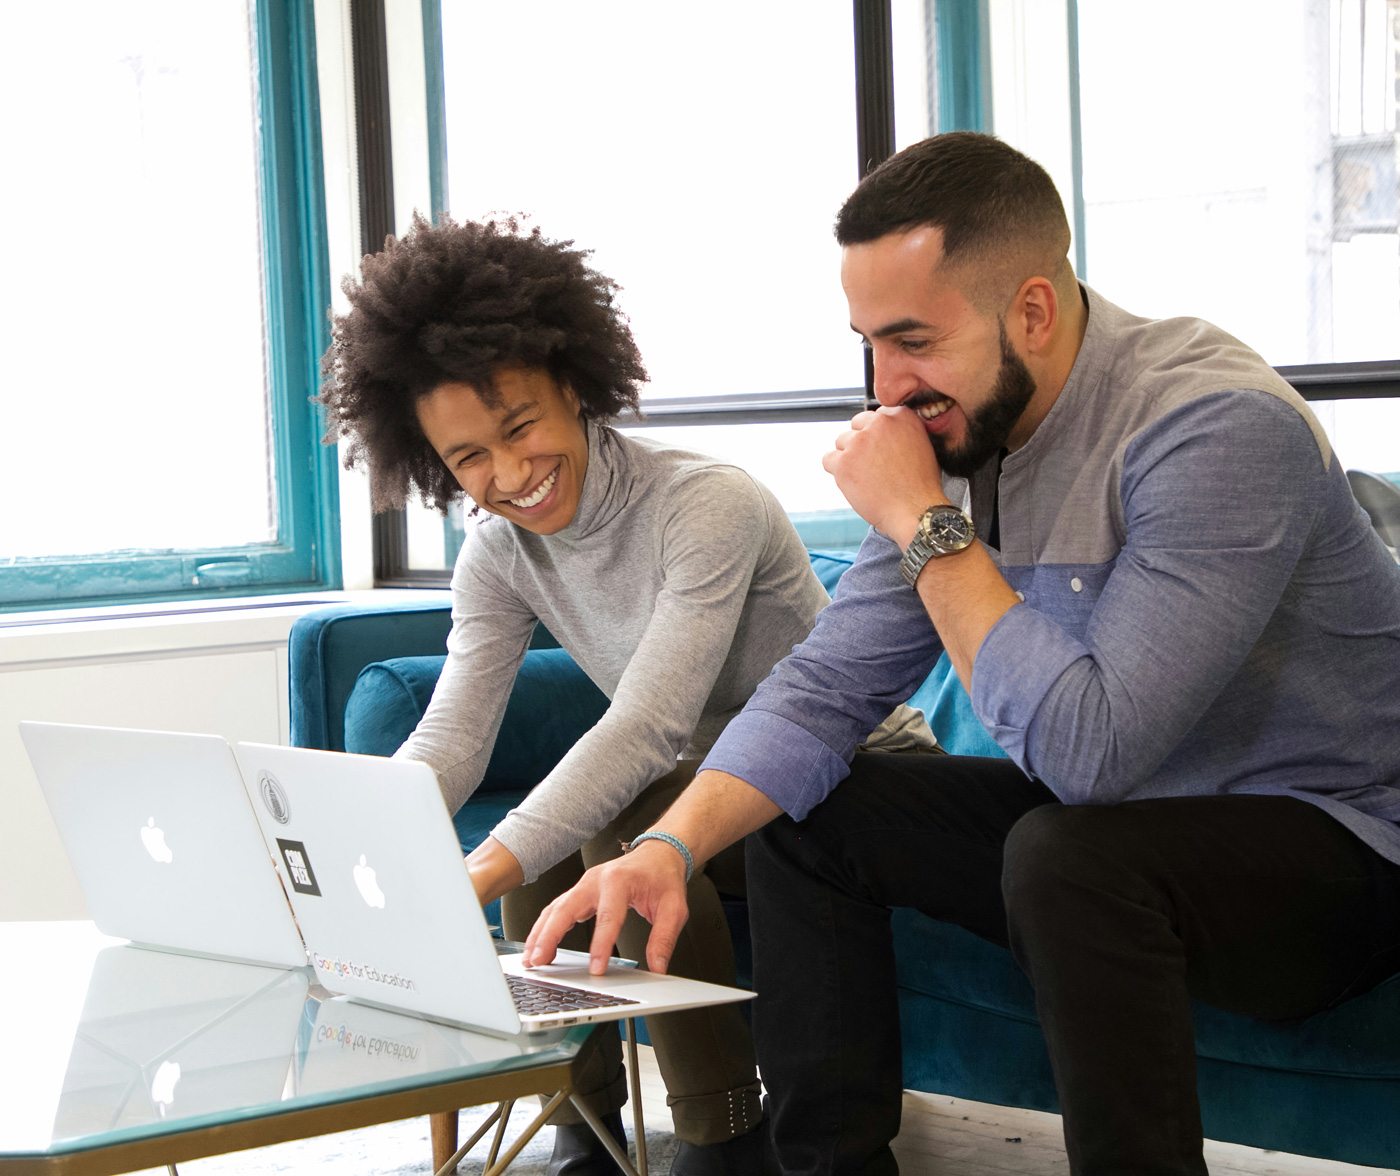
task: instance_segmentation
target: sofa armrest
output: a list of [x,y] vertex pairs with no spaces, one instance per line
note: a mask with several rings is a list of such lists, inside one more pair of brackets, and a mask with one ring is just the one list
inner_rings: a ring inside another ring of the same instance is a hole
[[[334,605],[309,611],[295,621],[289,639],[289,693],[291,745],[339,751],[345,751],[344,710],[362,668],[372,663],[400,657],[444,655],[451,626],[451,595],[445,591],[437,598]],[[536,625],[530,644],[530,649],[558,649],[558,643],[544,625]]]
[[449,597],[444,593],[440,602],[417,600],[400,604],[353,604],[326,606],[304,614],[294,623],[289,640],[289,685],[291,742],[293,746],[344,751],[344,708],[361,669],[369,663],[397,656],[443,654],[451,622]]

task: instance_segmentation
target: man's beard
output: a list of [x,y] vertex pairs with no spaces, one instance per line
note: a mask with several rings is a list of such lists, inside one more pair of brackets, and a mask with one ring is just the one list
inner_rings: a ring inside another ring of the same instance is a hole
[[1011,346],[1003,322],[999,321],[999,338],[1001,362],[990,398],[975,414],[966,414],[966,435],[962,444],[953,449],[942,435],[932,435],[931,441],[942,472],[958,477],[970,477],[1005,446],[1010,432],[1024,412],[1036,390],[1034,379],[1024,363]]

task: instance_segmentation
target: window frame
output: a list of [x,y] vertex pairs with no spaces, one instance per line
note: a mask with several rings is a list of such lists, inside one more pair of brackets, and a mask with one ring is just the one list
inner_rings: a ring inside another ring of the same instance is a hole
[[336,589],[341,583],[338,474],[335,448],[321,445],[325,416],[311,400],[319,383],[319,359],[328,342],[329,268],[321,162],[319,114],[312,0],[250,0],[250,37],[253,42],[258,124],[271,463],[275,472],[278,534],[267,544],[129,551],[54,558],[18,558],[0,566],[0,612]]
[[[845,420],[874,402],[872,364],[867,350],[864,389],[834,389],[725,396],[643,399],[640,414],[624,414],[622,425],[722,425]],[[937,14],[938,131],[990,129],[989,17],[987,0],[926,0],[927,8]],[[895,142],[894,59],[890,0],[852,0],[855,40],[856,147],[859,179],[894,152]],[[1276,367],[1277,371],[1308,401],[1400,397],[1400,356],[1393,360]],[[374,516],[375,587],[442,587],[450,581],[452,570],[409,567],[407,513],[399,509]],[[443,104],[440,0],[422,0],[427,70],[434,218],[446,207],[446,157]],[[1074,187],[1068,210],[1075,226],[1076,270],[1083,280],[1086,264],[1079,101],[1077,0],[1065,0],[1069,39],[1071,143]],[[376,164],[361,158],[361,171]]]

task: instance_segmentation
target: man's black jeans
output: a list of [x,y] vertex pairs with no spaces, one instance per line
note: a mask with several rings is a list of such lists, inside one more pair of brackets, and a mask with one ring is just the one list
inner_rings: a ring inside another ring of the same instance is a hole
[[888,1143],[899,1132],[901,1057],[889,907],[911,907],[1009,948],[1032,981],[1057,1084],[1072,1172],[1086,1176],[1204,1173],[1189,998],[1262,1018],[1302,1017],[1368,989],[1400,968],[1400,868],[1386,861],[1320,809],[1294,798],[1232,795],[1149,800],[1110,806],[1067,806],[1005,759],[861,753],[848,778],[800,824],[782,816],[748,840],[748,878],[755,958],[755,1027],[760,1069],[772,1099],[772,1131],[780,1162],[787,1175],[897,1172]]

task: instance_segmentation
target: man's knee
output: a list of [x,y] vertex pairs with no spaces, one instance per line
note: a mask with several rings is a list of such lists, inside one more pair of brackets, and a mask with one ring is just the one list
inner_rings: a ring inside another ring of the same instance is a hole
[[1030,810],[1012,827],[1004,847],[1002,889],[1007,911],[1011,919],[1041,910],[1060,911],[1075,902],[1074,894],[1096,888],[1118,869],[1118,838],[1113,831],[1108,808],[1084,806],[1049,805]]
[[1018,909],[1030,898],[1037,894],[1045,880],[1056,873],[1063,853],[1062,823],[1059,819],[1066,810],[1055,806],[1046,806],[1026,813],[1010,830],[1004,846],[1002,881],[1003,898],[1009,915],[1014,907]]
[[1048,806],[1028,812],[1012,829],[1005,844],[1002,880],[1003,899],[1014,936],[1016,926],[1074,924],[1094,910],[1103,912],[1121,910],[1124,904],[1161,910],[1170,904],[1170,857],[1159,843],[1160,823],[1148,806],[1130,804],[1105,806]]

